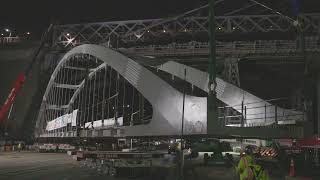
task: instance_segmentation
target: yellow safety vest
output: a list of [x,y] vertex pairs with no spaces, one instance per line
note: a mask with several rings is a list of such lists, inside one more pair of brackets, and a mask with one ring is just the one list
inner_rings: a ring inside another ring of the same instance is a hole
[[249,166],[252,170],[255,178],[255,180],[268,180],[269,178],[268,173],[259,165],[251,165]]
[[253,158],[251,156],[247,155],[246,155],[240,159],[239,163],[237,168],[236,168],[240,175],[240,180],[252,180],[254,176],[254,175],[250,167],[249,166],[253,164]]

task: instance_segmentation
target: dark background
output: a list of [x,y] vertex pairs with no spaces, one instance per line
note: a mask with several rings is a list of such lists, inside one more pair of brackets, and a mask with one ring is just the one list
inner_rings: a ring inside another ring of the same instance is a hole
[[[164,18],[177,15],[200,6],[207,3],[207,0],[89,0],[85,1],[81,0],[2,0],[0,3],[0,33],[5,27],[13,30],[15,34],[23,35],[30,30],[32,36],[39,37],[53,19],[61,24],[121,20],[159,18]],[[18,96],[14,106],[9,126],[11,130],[10,135],[25,138],[32,135],[32,131],[36,117],[38,108],[35,102],[40,102],[42,95],[35,94],[37,89],[46,89],[38,86],[39,78],[44,78],[37,73],[37,69],[34,69]],[[30,61],[35,50],[38,46],[38,41],[33,41],[34,44],[21,44],[17,47],[0,47],[0,106],[2,104],[9,93],[12,84],[18,75]],[[297,78],[294,83],[288,80],[289,73],[283,73],[287,76],[278,76],[277,71],[272,69],[267,74],[267,70],[260,68],[256,65],[245,64],[245,66],[254,70],[252,73],[244,68],[239,73],[248,80],[247,86],[244,82],[242,86],[252,89],[251,84],[257,82],[256,74],[260,72],[259,77],[266,78],[262,81],[265,85],[267,81],[273,82],[276,77],[280,84],[285,81],[288,84],[297,84]],[[293,11],[292,0],[258,0],[290,17],[295,18]],[[242,7],[249,3],[249,0],[226,0],[222,3],[219,3],[215,9],[217,15],[222,15],[226,13]],[[300,12],[307,13],[320,11],[320,0],[301,0]],[[237,14],[273,14],[258,5],[252,7]],[[266,94],[258,94],[263,97],[268,98]],[[288,72],[297,73],[301,71],[291,71],[291,68]],[[278,90],[278,86],[275,86],[274,91]],[[289,87],[282,92],[286,93]],[[203,13],[208,12],[206,8]],[[40,98],[35,100],[34,98]]]
[[[207,3],[207,0],[85,0],[4,0],[0,2],[0,28],[2,29],[7,27],[18,33],[24,33],[28,31],[33,32],[37,34],[43,31],[48,25],[53,18],[61,24],[71,23],[90,22],[120,20],[156,18],[172,16],[177,15],[200,6]],[[294,16],[292,5],[294,0],[256,0],[278,10],[289,16]],[[232,9],[240,8],[250,2],[249,0],[225,0],[225,1],[216,6],[216,14],[220,15]],[[319,0],[300,0],[300,12],[315,12],[320,8],[320,4]],[[270,14],[270,12],[264,10],[261,7],[255,6],[245,11],[240,12],[243,14],[248,14],[252,13],[259,14]]]

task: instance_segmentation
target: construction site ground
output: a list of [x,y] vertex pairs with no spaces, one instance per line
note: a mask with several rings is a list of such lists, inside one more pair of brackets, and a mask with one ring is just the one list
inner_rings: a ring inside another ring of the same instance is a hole
[[[83,166],[83,163],[74,160],[65,153],[47,153],[25,152],[0,152],[0,180],[22,180],[20,179],[29,180],[89,180],[93,179],[98,180],[112,180],[116,179],[120,180],[124,180],[128,179],[125,174],[121,174],[117,177],[112,177],[99,172],[94,168]],[[238,177],[233,167],[222,167],[194,165],[190,164],[190,162],[186,161],[185,168],[185,180],[237,180]],[[159,167],[151,169],[148,174],[143,177],[131,177],[130,179],[146,180],[152,178],[152,180],[170,180],[177,179],[177,169],[174,167]],[[283,177],[271,177],[270,179],[280,180],[285,178]]]

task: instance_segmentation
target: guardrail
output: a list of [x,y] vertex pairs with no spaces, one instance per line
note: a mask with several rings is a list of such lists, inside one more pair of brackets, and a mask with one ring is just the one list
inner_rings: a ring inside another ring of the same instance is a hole
[[3,44],[10,44],[17,43],[21,41],[21,38],[19,37],[0,37],[0,45]]
[[[298,40],[258,40],[256,41],[246,41],[224,42],[217,42],[216,46],[216,50],[217,54],[222,55],[234,55],[241,56],[245,55],[254,54],[290,54],[302,52]],[[206,42],[199,42],[193,41],[189,43],[181,44],[174,43],[167,45],[154,45],[130,48],[123,51],[131,54],[147,56],[185,56],[204,55],[208,55],[209,51],[209,44]],[[305,50],[308,52],[320,52],[320,38],[316,37],[312,38],[305,38]]]
[[306,113],[302,110],[290,109],[283,108],[285,103],[280,103],[286,101],[286,98],[279,98],[277,99],[273,99],[265,101],[256,102],[244,103],[238,105],[218,107],[218,118],[225,126],[244,127],[253,127],[271,125],[286,125],[295,124],[299,121],[304,121]]

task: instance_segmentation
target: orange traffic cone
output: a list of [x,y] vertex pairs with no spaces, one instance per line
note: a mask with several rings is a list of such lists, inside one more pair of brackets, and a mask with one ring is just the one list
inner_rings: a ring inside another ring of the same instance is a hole
[[291,157],[289,172],[289,177],[294,177],[295,175],[295,170],[294,161]]

